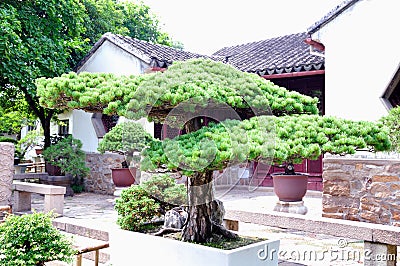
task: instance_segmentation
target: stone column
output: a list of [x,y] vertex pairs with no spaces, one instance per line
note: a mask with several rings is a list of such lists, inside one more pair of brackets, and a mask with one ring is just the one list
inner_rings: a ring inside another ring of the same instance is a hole
[[11,204],[12,185],[14,173],[14,144],[4,142],[0,142],[0,206],[10,206]]

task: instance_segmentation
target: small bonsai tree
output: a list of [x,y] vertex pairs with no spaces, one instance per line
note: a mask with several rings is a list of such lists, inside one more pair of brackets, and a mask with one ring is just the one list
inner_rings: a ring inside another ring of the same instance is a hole
[[5,222],[0,224],[0,265],[19,266],[42,266],[49,261],[55,260],[71,262],[73,255],[77,252],[73,249],[71,240],[57,230],[52,224],[52,217],[51,213],[46,214],[40,213],[33,213],[20,216],[11,215],[6,218]]
[[76,139],[70,135],[64,138],[53,138],[56,139],[55,143],[51,145],[43,151],[43,157],[46,161],[52,165],[60,167],[61,171],[68,174],[72,175],[73,179],[73,183],[71,187],[74,189],[74,192],[79,192],[82,190],[83,182],[83,178],[89,174],[90,169],[86,165],[85,159],[86,157],[85,153],[82,150],[82,144],[80,140]]
[[117,223],[124,229],[134,231],[141,231],[145,225],[155,217],[161,214],[164,215],[169,210],[177,206],[187,205],[186,194],[186,187],[182,184],[176,184],[174,179],[166,174],[159,174],[157,175],[153,175],[151,178],[139,185],[133,186],[123,190],[120,198],[117,198],[115,208],[118,213],[118,218]]
[[[259,161],[263,160],[270,163],[286,161],[288,166],[304,158],[314,158],[325,152],[343,154],[354,153],[356,148],[366,148],[373,151],[386,149],[391,146],[386,133],[378,124],[363,122],[354,122],[338,119],[318,116],[317,99],[286,90],[254,74],[244,73],[222,63],[201,59],[173,63],[166,71],[136,76],[120,77],[110,74],[66,74],[58,78],[50,79],[39,79],[37,83],[41,104],[50,108],[72,109],[78,108],[90,111],[103,111],[108,114],[115,113],[136,119],[144,117],[179,128],[187,133],[172,139],[154,140],[144,152],[144,159],[141,165],[141,169],[150,169],[158,167],[166,167],[173,171],[180,171],[188,176],[188,219],[181,235],[184,241],[207,242],[214,233],[224,233],[220,225],[213,223],[211,217],[213,210],[213,171],[222,169],[230,165],[251,160]],[[206,119],[220,123],[206,123]],[[292,170],[287,166],[287,173]]]
[[39,132],[35,130],[31,131],[29,131],[26,135],[17,142],[16,147],[16,153],[20,159],[24,159],[23,158],[28,150],[38,146],[43,148],[43,139],[44,139],[43,135]]
[[140,159],[140,153],[148,144],[153,138],[150,134],[146,132],[142,125],[138,123],[129,121],[118,124],[109,131],[109,132],[105,134],[103,140],[99,143],[98,150],[99,152],[103,153],[107,151],[117,153],[125,156],[126,160],[126,167],[130,166],[131,162],[137,163]]

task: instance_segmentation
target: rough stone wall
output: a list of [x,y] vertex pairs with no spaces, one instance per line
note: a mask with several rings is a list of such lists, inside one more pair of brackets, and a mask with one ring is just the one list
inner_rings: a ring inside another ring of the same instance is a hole
[[10,143],[0,142],[0,206],[10,206],[11,202],[12,186],[14,171],[14,144]]
[[121,164],[124,160],[124,156],[118,154],[108,153],[103,154],[93,153],[86,153],[86,164],[90,169],[90,175],[84,179],[84,185],[86,191],[95,193],[113,195],[115,187],[112,181],[111,172],[111,168],[120,168]]
[[369,222],[389,225],[400,226],[400,160],[386,159],[362,159],[340,158],[325,158],[323,172],[323,217]]

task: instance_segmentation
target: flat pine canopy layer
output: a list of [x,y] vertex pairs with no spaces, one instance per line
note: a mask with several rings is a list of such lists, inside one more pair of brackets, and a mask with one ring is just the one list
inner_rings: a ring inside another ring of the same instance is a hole
[[171,169],[183,169],[187,174],[225,168],[230,162],[241,162],[247,160],[265,160],[278,163],[298,163],[305,159],[315,159],[320,155],[327,152],[333,154],[351,154],[360,148],[372,151],[383,151],[391,148],[386,129],[379,122],[375,123],[362,121],[358,122],[335,118],[318,116],[317,99],[286,90],[254,74],[245,73],[223,63],[202,59],[194,59],[183,62],[175,62],[166,71],[132,76],[120,76],[102,73],[71,73],[50,79],[41,78],[36,81],[41,106],[65,110],[72,109],[82,109],[87,111],[121,115],[135,119],[147,116],[151,120],[171,122],[166,117],[183,103],[188,103],[181,109],[183,113],[196,113],[199,107],[207,109],[211,100],[222,107],[218,112],[227,107],[239,113],[243,110],[253,110],[255,117],[241,121],[243,116],[230,120],[218,119],[218,124],[211,124],[196,131],[177,137],[172,140],[153,141],[144,153],[145,158],[141,165],[144,170],[164,165]]
[[391,145],[386,131],[382,131],[382,124],[363,121],[356,122],[337,118],[303,114],[299,115],[277,117],[273,116],[259,116],[241,121],[237,120],[227,120],[216,124],[212,123],[194,132],[176,137],[172,140],[166,139],[162,141],[154,140],[144,152],[144,158],[141,168],[145,170],[150,170],[164,165],[171,170],[184,170],[185,174],[190,175],[196,172],[224,169],[229,164],[236,164],[247,160],[264,161],[268,163],[301,163],[304,158],[317,159],[321,154],[326,153],[343,155],[348,154],[353,154],[360,149],[371,151],[386,151]]
[[236,110],[246,108],[254,108],[258,110],[271,111],[274,115],[293,114],[318,114],[317,106],[318,100],[278,86],[269,81],[262,78],[255,74],[246,73],[238,70],[229,65],[205,59],[194,59],[183,62],[175,62],[166,71],[146,74],[127,76],[121,76],[105,73],[70,73],[51,79],[41,78],[36,81],[41,105],[48,108],[63,109],[81,109],[92,112],[102,112],[108,114],[117,114],[133,118],[148,116],[152,118],[162,120],[168,113],[172,109],[181,103],[191,99],[201,102],[211,99],[218,103],[225,103]]

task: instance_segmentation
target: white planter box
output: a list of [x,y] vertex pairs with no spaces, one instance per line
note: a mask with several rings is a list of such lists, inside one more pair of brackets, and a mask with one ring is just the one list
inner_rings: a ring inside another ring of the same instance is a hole
[[158,265],[169,266],[183,265],[198,266],[235,266],[278,265],[279,240],[268,240],[232,250],[224,250],[155,236],[134,232],[118,229],[109,232],[111,264],[115,266],[140,265]]

